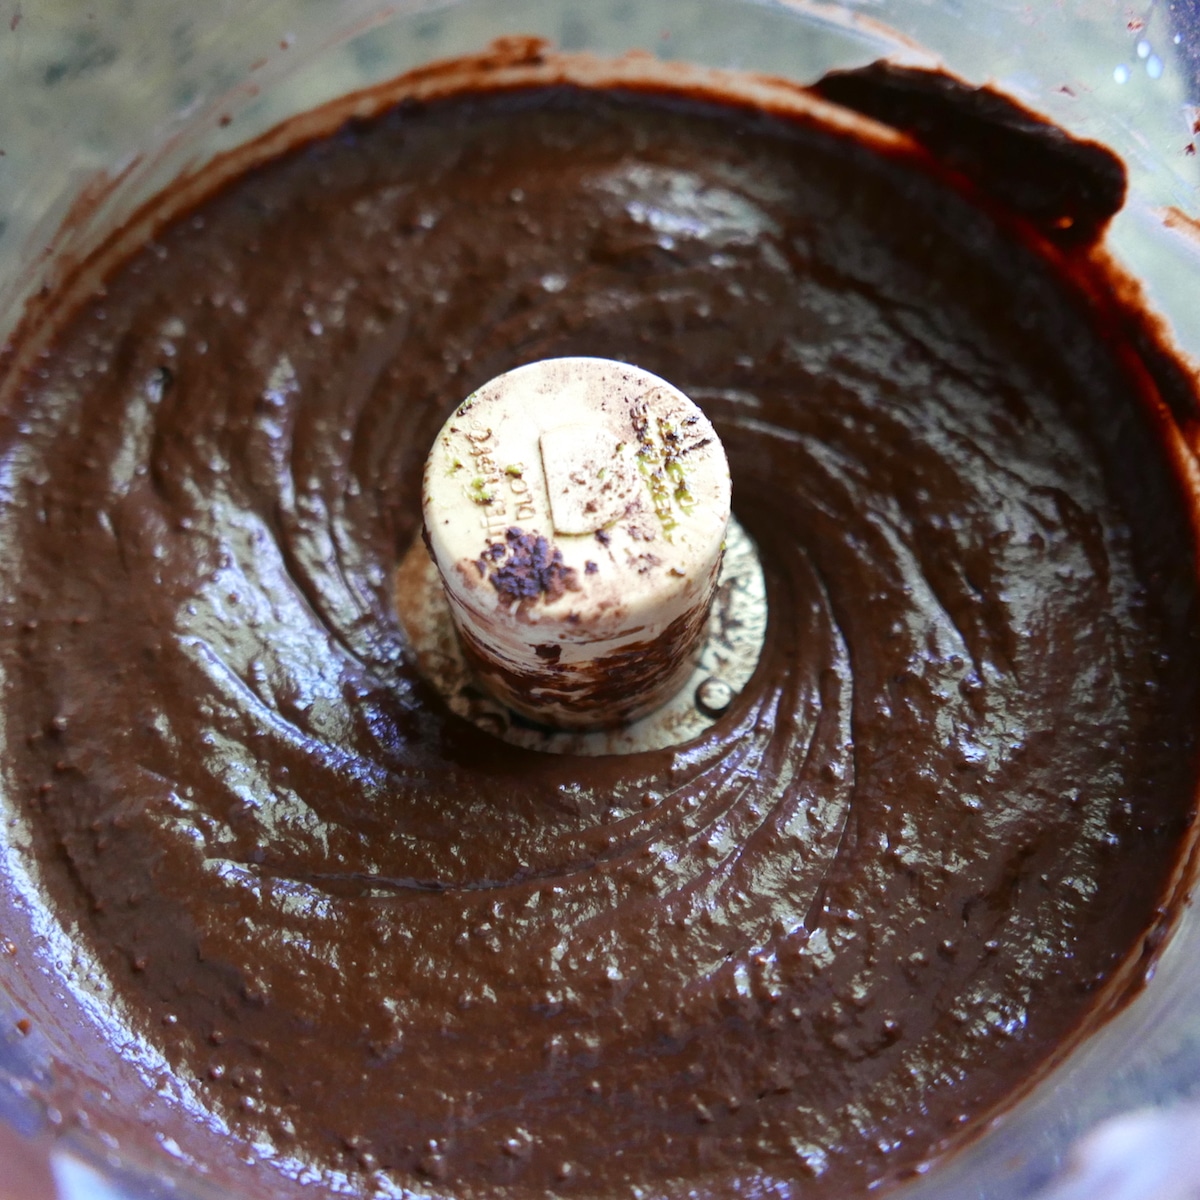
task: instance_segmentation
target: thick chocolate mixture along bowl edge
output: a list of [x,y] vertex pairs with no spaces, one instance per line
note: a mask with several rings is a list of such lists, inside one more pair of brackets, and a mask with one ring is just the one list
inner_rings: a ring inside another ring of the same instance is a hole
[[[178,176],[171,188],[146,202],[115,230],[96,238],[95,217],[130,179],[155,166],[149,159],[135,161],[111,179],[85,187],[38,267],[50,281],[29,300],[17,331],[0,349],[0,415],[8,412],[18,382],[103,279],[166,225],[178,219],[245,172],[304,143],[329,135],[349,122],[370,119],[397,105],[468,93],[564,84],[706,99],[773,112],[853,138],[885,155],[911,160],[969,195],[1072,279],[1100,323],[1134,345],[1149,368],[1146,386],[1158,394],[1159,429],[1192,496],[1192,528],[1200,548],[1200,411],[1195,370],[1173,345],[1167,324],[1148,310],[1142,285],[1109,253],[1102,238],[1065,247],[1050,237],[1033,239],[1027,222],[1015,220],[966,174],[941,165],[912,134],[822,98],[818,91],[787,80],[661,61],[640,52],[613,59],[555,52],[542,39],[511,37],[476,55],[427,65],[389,82],[332,101]],[[233,1186],[246,1195],[249,1179],[240,1162],[205,1163],[203,1177],[194,1173],[202,1150],[215,1144],[215,1130],[190,1127],[180,1095],[164,1100],[153,1094],[153,1069],[135,1045],[114,1074],[111,1035],[89,1025],[88,982],[75,963],[65,968],[73,980],[67,993],[51,994],[44,979],[66,965],[44,950],[50,943],[5,870],[0,893],[9,915],[0,945],[0,990],[19,1020],[22,1043],[6,1062],[20,1063],[28,1075],[17,1083],[23,1100],[0,1108],[21,1139],[5,1131],[4,1150],[20,1145],[28,1150],[30,1179],[48,1179],[46,1128],[136,1190],[157,1195],[154,1177],[185,1183],[201,1196]],[[1000,1111],[976,1118],[969,1138],[982,1136],[1059,1068],[1086,1039],[1139,996],[1177,925],[1200,870],[1200,830],[1193,821],[1187,845],[1161,895],[1158,921],[1106,982],[1086,1018]],[[73,1108],[105,1109],[107,1143],[81,1124],[71,1129]],[[278,1176],[262,1180],[270,1194],[280,1194]],[[961,1152],[964,1139],[955,1139],[946,1152]]]

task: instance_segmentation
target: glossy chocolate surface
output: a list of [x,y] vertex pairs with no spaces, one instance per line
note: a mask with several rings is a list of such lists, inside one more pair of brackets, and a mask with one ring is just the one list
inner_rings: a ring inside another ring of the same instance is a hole
[[[3,424],[2,753],[9,804],[30,833],[19,856],[32,892],[95,957],[112,1005],[259,1159],[258,1168],[371,1191],[379,1180],[450,1195],[764,1195],[777,1186],[840,1199],[910,1171],[1012,1095],[1132,982],[1143,941],[1160,920],[1194,812],[1198,610],[1194,539],[1185,490],[1159,427],[1146,355],[1089,297],[1087,267],[1038,223],[949,186],[921,155],[885,154],[840,132],[689,97],[544,88],[407,106],[252,172],[166,231],[107,282],[43,355]],[[625,359],[669,378],[706,409],[730,456],[736,514],[761,548],[772,614],[759,673],[708,735],[678,749],[604,759],[541,755],[502,744],[445,712],[414,673],[392,606],[391,574],[418,529],[422,461],[447,412],[475,387],[524,361],[573,353]],[[1098,231],[1120,194],[1079,216]]]

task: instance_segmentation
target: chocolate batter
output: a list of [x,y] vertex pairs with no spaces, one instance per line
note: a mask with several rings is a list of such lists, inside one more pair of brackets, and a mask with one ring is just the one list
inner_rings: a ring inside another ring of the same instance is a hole
[[[7,864],[99,963],[96,985],[196,1100],[214,1139],[254,1147],[254,1178],[360,1189],[403,1186],[456,1196],[793,1194],[843,1198],[910,1173],[1011,1097],[1132,986],[1144,942],[1152,947],[1194,815],[1199,623],[1194,532],[1146,358],[1083,252],[1121,192],[1079,188],[1036,208],[954,163],[955,187],[927,153],[878,150],[829,128],[684,96],[542,87],[410,105],[257,169],[163,232],[95,293],[29,374],[2,428],[2,748],[7,803],[29,832]],[[732,462],[735,512],[760,545],[772,614],[761,669],[725,717],[697,743],[627,758],[579,759],[518,751],[449,716],[412,669],[389,592],[394,565],[418,531],[422,460],[449,408],[494,375],[542,356],[620,357],[671,379],[712,416]],[[1112,181],[1113,162],[1089,150],[1067,175]]]

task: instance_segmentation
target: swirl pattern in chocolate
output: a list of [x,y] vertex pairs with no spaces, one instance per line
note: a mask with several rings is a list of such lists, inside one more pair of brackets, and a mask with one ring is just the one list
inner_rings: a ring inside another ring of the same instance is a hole
[[[846,1197],[908,1173],[1017,1091],[1089,1021],[1153,926],[1194,813],[1197,591],[1187,500],[1129,356],[1041,244],[899,153],[888,157],[834,130],[684,97],[542,88],[409,106],[255,170],[166,230],[96,292],[31,373],[2,433],[4,784],[27,827],[31,899],[95,954],[109,996],[211,1116],[297,1187],[411,1188],[458,1196],[758,1194]],[[769,584],[770,625],[759,673],[709,735],[673,750],[591,760],[518,751],[449,716],[415,673],[392,605],[391,573],[418,530],[422,460],[449,409],[488,378],[535,358],[576,353],[624,359],[669,378],[707,410],[727,446],[738,518],[758,542]]]

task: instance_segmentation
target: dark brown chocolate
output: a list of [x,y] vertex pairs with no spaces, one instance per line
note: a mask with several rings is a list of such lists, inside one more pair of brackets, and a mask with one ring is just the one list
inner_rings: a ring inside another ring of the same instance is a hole
[[[840,1200],[909,1173],[1005,1103],[1133,985],[1144,939],[1162,918],[1194,815],[1200,621],[1191,502],[1160,424],[1148,339],[1131,333],[1084,241],[1051,237],[1042,211],[1098,231],[1117,193],[1062,186],[1080,167],[1073,150],[1006,157],[1012,187],[980,207],[919,154],[880,153],[842,133],[684,96],[574,91],[564,86],[411,105],[257,169],[166,230],[108,281],[38,362],[2,425],[0,732],[7,803],[32,832],[6,865],[96,959],[118,1009],[211,1115],[213,1145],[246,1149],[245,1185],[282,1194],[379,1180],[456,1196],[768,1194],[786,1186]],[[418,530],[422,461],[448,411],[484,381],[529,360],[572,353],[627,359],[674,381],[708,412],[729,451],[737,516],[760,544],[771,619],[760,671],[709,734],[679,749],[605,760],[540,755],[508,747],[447,714],[414,674],[391,602],[391,572]],[[1047,203],[996,213],[1042,183]]]
[[1126,179],[1123,163],[1109,150],[1098,143],[1077,139],[990,87],[971,87],[953,75],[879,62],[860,69],[830,72],[813,87],[817,94],[911,135],[946,167],[961,173],[989,197],[1031,222],[1047,240],[1070,246],[1093,243],[1125,201]]
[[514,603],[544,599],[550,601],[558,600],[566,591],[579,590],[575,570],[565,566],[561,550],[552,546],[546,537],[523,531],[516,527],[509,527],[503,540],[488,541],[479,561],[481,573],[501,597]]

